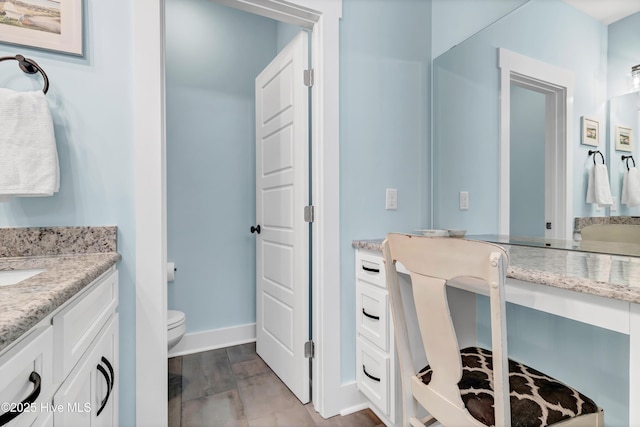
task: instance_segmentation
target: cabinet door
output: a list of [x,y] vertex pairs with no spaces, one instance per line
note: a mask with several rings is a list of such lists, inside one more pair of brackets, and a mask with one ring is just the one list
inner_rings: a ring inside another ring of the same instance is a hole
[[95,342],[61,386],[53,400],[53,405],[56,410],[54,417],[54,426],[77,427],[117,426],[118,373],[118,315],[114,314],[112,318],[97,337]]
[[31,425],[31,427],[54,427],[54,419],[53,412],[49,411],[49,412],[41,414],[36,420],[34,424]]
[[52,321],[54,330],[54,382],[62,382],[77,364],[115,311],[118,304],[118,273],[115,269],[96,280],[83,295],[59,313],[54,316]]
[[[53,392],[52,379],[53,364],[52,359],[52,346],[53,334],[51,326],[32,332],[20,343],[0,358],[0,403],[9,404],[9,409],[4,406],[0,409],[0,423],[6,427],[31,425],[39,414],[46,411],[46,405],[50,400]],[[6,409],[17,411],[12,413]]]

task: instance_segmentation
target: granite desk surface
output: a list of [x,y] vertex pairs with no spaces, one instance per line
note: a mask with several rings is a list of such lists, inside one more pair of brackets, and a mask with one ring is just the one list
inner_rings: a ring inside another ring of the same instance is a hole
[[15,284],[0,287],[0,354],[32,328],[68,301],[84,288],[118,262],[122,258],[116,251],[116,227],[56,227],[54,228],[24,228],[0,229],[0,271],[15,270],[46,269],[45,271]]
[[[509,255],[509,267],[507,271],[507,277],[524,281],[561,288],[634,303],[640,303],[640,257],[548,248],[505,244],[501,243]],[[353,241],[352,246],[357,249],[363,249],[377,252],[381,252],[382,238],[373,240],[359,240]]]

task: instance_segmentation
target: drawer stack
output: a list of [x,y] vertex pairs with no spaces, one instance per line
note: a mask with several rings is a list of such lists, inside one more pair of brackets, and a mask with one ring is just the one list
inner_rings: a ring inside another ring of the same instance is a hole
[[380,254],[371,253],[361,250],[356,250],[356,379],[359,390],[372,402],[371,409],[388,425],[396,425],[396,391],[397,383],[394,340],[386,284],[384,263]]

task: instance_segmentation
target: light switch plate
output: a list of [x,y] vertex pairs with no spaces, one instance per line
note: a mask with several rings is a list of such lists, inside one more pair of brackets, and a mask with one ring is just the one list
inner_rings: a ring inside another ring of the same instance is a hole
[[468,210],[469,208],[469,193],[466,191],[461,191],[459,194],[459,209],[462,210]]
[[396,210],[397,208],[397,189],[387,188],[386,191],[386,210]]

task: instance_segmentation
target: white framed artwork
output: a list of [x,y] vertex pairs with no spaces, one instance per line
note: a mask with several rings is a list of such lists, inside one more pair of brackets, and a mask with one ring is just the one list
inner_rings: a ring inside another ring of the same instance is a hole
[[633,152],[633,132],[632,128],[621,126],[615,126],[615,149],[620,151]]
[[82,0],[5,0],[0,2],[0,40],[7,43],[62,52],[77,55],[83,55]]
[[599,146],[600,138],[599,126],[599,122],[593,119],[582,116],[582,134],[581,143],[584,145],[595,146]]

